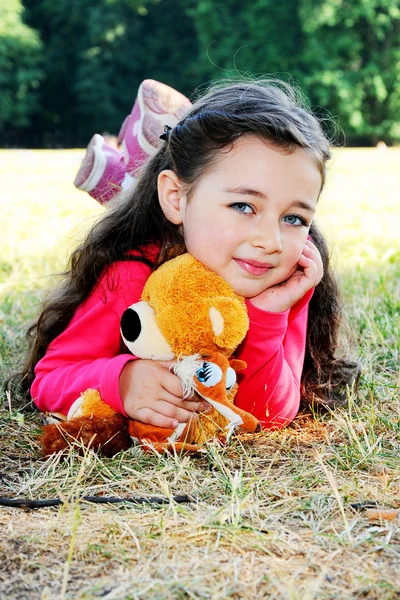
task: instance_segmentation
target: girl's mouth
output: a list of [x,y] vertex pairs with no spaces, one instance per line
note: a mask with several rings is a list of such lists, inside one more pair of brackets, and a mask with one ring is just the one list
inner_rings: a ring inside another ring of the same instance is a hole
[[261,276],[268,272],[274,266],[267,263],[262,263],[257,261],[240,259],[234,258],[235,262],[245,271],[253,275]]

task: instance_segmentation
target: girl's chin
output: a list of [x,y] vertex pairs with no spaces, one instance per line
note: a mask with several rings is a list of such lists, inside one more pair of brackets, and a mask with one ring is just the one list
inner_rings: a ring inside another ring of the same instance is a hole
[[265,287],[259,285],[255,286],[249,285],[249,282],[241,283],[237,282],[233,284],[228,281],[235,293],[247,299],[251,299],[260,296],[265,292],[273,288],[279,287],[285,285],[295,271],[290,274],[283,279],[279,279],[279,281],[275,281],[271,283]]
[[256,288],[246,285],[234,285],[230,284],[233,290],[236,294],[245,298],[245,299],[249,299],[254,298],[262,294],[267,288]]

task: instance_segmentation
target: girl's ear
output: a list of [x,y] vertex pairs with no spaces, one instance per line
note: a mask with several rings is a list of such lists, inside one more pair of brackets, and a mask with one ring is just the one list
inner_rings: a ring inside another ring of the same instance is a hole
[[158,193],[160,205],[167,220],[177,225],[182,224],[183,220],[186,203],[186,194],[185,194],[180,180],[174,171],[170,170],[163,170],[158,177]]

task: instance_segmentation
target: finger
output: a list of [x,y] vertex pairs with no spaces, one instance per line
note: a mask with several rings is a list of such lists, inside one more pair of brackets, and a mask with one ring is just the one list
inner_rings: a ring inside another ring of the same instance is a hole
[[309,242],[306,242],[306,244],[303,249],[303,254],[309,257],[311,257],[317,262],[321,262],[322,264],[322,258],[320,253],[318,249],[315,245],[311,244],[310,246]]
[[305,245],[309,247],[311,247],[317,250],[318,252],[318,249],[316,245],[311,239],[307,239]]
[[324,274],[324,270],[322,258],[320,253],[317,247],[311,242],[307,241],[306,245],[303,251],[304,255],[308,256],[314,260],[317,267],[317,276],[316,285],[320,282]]
[[316,262],[317,266],[317,277],[315,285],[316,285],[322,280],[324,273],[324,267],[322,261],[322,259],[320,259],[320,260]]
[[172,403],[163,400],[159,400],[152,408],[158,413],[170,418],[178,420],[180,422],[187,422],[197,414],[192,411],[177,406]]
[[[196,412],[203,412],[208,410],[210,406],[206,401],[196,394],[192,397],[183,399],[183,393],[182,384],[180,378],[176,375],[174,373],[166,372],[161,382],[163,389],[168,396],[163,394],[162,398],[174,404],[182,407],[184,406],[187,410],[192,410]],[[183,405],[182,402],[186,403]]]
[[161,396],[158,401],[164,401],[170,403],[176,407],[184,409],[191,412],[204,412],[210,408],[210,404],[195,394],[195,395],[187,399],[183,399],[172,394],[171,394],[165,390],[161,391]]
[[183,393],[182,384],[180,378],[176,375],[167,371],[161,382],[162,387],[164,391],[162,398],[176,405],[187,408],[188,410],[192,410],[196,412],[204,412],[210,409],[210,404],[203,399],[198,394],[194,393],[188,398],[183,399]]
[[171,367],[176,364],[177,361],[175,360],[171,361],[157,361],[158,363],[159,364],[166,368],[166,369],[170,370]]
[[314,267],[316,271],[317,270],[317,266],[315,261],[310,257],[306,256],[303,251],[298,261],[298,265],[300,265],[305,271],[305,269]]
[[182,383],[179,377],[166,369],[165,370],[160,379],[160,383],[164,390],[169,393],[178,398],[182,399],[183,395]]
[[311,244],[307,241],[303,249],[303,253],[309,256],[320,257],[320,254],[318,250],[315,246],[316,245]]
[[207,401],[203,400],[196,401],[184,400],[184,408],[191,410],[197,413],[206,412],[208,412],[212,410],[211,406]]
[[309,258],[302,254],[298,262],[298,263],[303,269],[303,276],[312,282],[313,287],[316,284],[318,276],[318,270],[316,262],[311,258]]
[[137,410],[134,419],[142,423],[158,427],[167,428],[176,428],[179,424],[178,419],[164,415],[148,407],[144,407]]
[[196,412],[208,412],[212,410],[212,405],[196,392],[194,392],[192,397],[191,395],[190,399],[191,401],[200,403],[199,404],[198,409],[199,410],[195,409]]
[[[193,409],[197,412],[202,412],[210,408],[210,404],[204,400],[201,396],[195,392],[193,392],[192,396],[189,397],[195,401],[201,404],[198,406],[194,406]],[[169,369],[178,363],[175,361],[157,361],[162,365]],[[167,390],[182,399],[183,394],[183,390],[178,392],[179,394],[176,393],[178,389],[181,390],[182,386],[182,382],[179,389],[177,386],[174,391],[169,389]],[[168,378],[168,383],[172,380]],[[176,375],[180,382],[180,378]],[[175,386],[176,385],[172,382],[172,385]],[[171,371],[171,373],[176,374]]]
[[309,256],[313,256],[317,260],[322,262],[322,258],[320,252],[316,246],[311,242],[307,241],[304,247],[303,252],[304,252]]

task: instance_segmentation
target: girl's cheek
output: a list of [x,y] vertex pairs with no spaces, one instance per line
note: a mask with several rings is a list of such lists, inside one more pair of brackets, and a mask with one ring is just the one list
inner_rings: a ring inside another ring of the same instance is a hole
[[302,256],[305,245],[304,244],[300,247],[298,248],[296,254],[295,252],[293,258],[294,264],[294,270],[298,269],[297,268],[298,262]]

